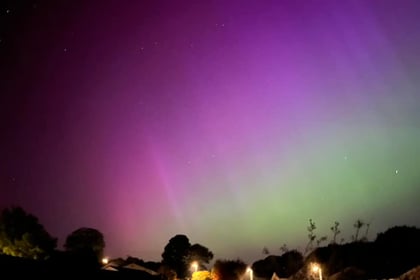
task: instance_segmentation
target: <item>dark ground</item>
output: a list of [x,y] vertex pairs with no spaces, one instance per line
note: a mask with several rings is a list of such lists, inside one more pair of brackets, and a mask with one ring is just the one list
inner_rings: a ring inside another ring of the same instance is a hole
[[7,275],[11,278],[29,277],[37,279],[45,277],[49,279],[65,279],[70,276],[80,277],[82,279],[87,276],[92,277],[95,279],[130,279],[153,280],[160,280],[160,278],[141,271],[129,270],[122,270],[117,272],[113,271],[102,270],[99,266],[87,266],[80,265],[80,262],[75,262],[65,258],[60,257],[44,261],[40,261],[15,257],[4,255],[0,255],[0,268],[2,275]]

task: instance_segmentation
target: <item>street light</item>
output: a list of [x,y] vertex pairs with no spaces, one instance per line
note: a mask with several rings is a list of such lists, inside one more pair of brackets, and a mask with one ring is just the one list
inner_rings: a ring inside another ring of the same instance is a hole
[[197,262],[193,262],[191,265],[191,269],[192,268],[194,272],[197,272],[198,268],[198,263]]
[[322,271],[320,265],[316,263],[312,263],[311,268],[313,273],[318,273],[319,278],[320,280],[324,279],[322,277]]
[[248,272],[250,276],[249,280],[253,280],[253,271],[251,267],[248,267],[246,271],[247,274]]

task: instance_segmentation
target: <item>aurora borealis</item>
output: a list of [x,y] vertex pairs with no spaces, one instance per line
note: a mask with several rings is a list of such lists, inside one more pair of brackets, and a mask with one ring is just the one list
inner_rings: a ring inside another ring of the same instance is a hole
[[165,245],[174,234],[182,233],[213,251],[216,258],[241,258],[249,262],[262,257],[261,250],[265,245],[275,255],[283,243],[302,249],[306,243],[308,218],[316,222],[318,236],[330,234],[329,228],[338,220],[342,226],[342,237],[348,240],[354,232],[353,223],[358,217],[371,224],[369,238],[393,225],[419,225],[420,168],[420,2],[415,0],[329,1],[236,1],[124,1],[43,1],[25,4],[1,4],[1,84],[0,206],[19,205],[38,216],[48,231],[63,243],[67,234],[81,226],[95,227],[105,234],[107,254],[112,257],[131,255],[158,261]]

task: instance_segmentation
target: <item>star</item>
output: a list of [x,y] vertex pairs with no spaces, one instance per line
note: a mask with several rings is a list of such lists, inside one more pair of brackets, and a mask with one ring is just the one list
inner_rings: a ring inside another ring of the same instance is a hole
[[6,13],[9,14],[10,13],[10,9],[6,9]]
[[395,171],[395,174],[398,174],[399,172],[399,170],[397,168]]
[[69,50],[66,48],[64,48],[63,51],[66,52]]

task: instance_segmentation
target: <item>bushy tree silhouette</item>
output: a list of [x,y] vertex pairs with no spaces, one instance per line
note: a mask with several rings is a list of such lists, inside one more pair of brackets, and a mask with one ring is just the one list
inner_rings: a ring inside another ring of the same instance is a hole
[[24,209],[20,207],[12,207],[3,210],[0,216],[0,253],[15,256],[36,259],[42,259],[51,255],[57,244],[57,239],[50,236],[50,235],[39,222],[37,218],[34,215],[26,213]]
[[245,263],[241,260],[237,259],[239,260],[217,260],[214,265],[213,268],[212,275],[213,273],[213,279],[216,280],[240,280],[244,275],[246,271],[247,267],[246,263]]
[[206,247],[203,246],[199,244],[194,244],[188,249],[187,254],[185,259],[187,264],[192,264],[190,263],[196,262],[198,266],[198,268],[205,268],[205,265],[209,263],[213,258],[214,256],[212,252]]
[[174,270],[178,278],[182,278],[186,276],[188,268],[186,264],[186,258],[188,254],[188,251],[191,245],[187,236],[179,234],[171,238],[166,246],[165,245],[164,251],[162,254],[162,264]]
[[71,233],[67,238],[64,246],[66,250],[70,255],[71,258],[71,262],[78,266],[81,270],[94,269],[99,268],[100,262],[103,256],[103,251],[105,247],[105,243],[103,234],[99,230],[92,228],[79,228]]
[[178,234],[170,239],[167,245],[166,245],[162,254],[162,263],[167,269],[171,269],[176,272],[177,278],[184,278],[189,274],[189,270],[192,263],[195,261],[200,269],[210,262],[213,258],[213,253],[207,248],[199,244],[191,245],[187,236],[186,235]]
[[394,277],[399,275],[411,268],[420,265],[420,229],[415,227],[403,226],[395,226],[377,235],[375,242],[382,265],[386,266],[386,270],[390,271],[390,276]]
[[303,265],[303,261],[304,259],[302,254],[296,250],[290,250],[280,256],[275,256],[271,255],[262,260],[257,261],[253,263],[252,268],[254,272],[255,276],[268,279],[275,273],[280,277],[285,278],[289,277],[298,271]]

